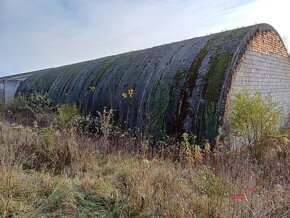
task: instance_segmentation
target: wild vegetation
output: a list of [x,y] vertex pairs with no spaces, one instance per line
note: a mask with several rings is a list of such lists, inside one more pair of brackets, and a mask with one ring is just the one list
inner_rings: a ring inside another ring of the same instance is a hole
[[242,138],[249,144],[256,142],[261,138],[273,134],[277,133],[278,129],[280,125],[281,109],[277,105],[270,97],[263,97],[261,93],[257,91],[253,94],[248,91],[242,91],[236,95],[236,98],[233,105],[233,108],[230,119],[231,124],[231,132]]
[[[104,110],[97,118],[81,116],[75,105],[53,105],[51,101],[44,96],[34,94],[28,97],[18,96],[1,107],[0,140],[0,216],[5,217],[290,217],[290,142],[287,128],[282,131],[277,130],[279,110],[258,93],[253,97],[246,92],[240,94],[235,102],[231,119],[234,131],[240,137],[248,138],[248,131],[243,131],[249,127],[256,137],[252,138],[249,143],[235,150],[229,149],[229,145],[218,136],[214,145],[206,141],[201,146],[194,143],[195,136],[184,133],[179,141],[170,138],[154,143],[151,137],[145,134],[133,135],[119,129],[113,123],[113,110]],[[260,117],[254,117],[247,123],[253,112]]]

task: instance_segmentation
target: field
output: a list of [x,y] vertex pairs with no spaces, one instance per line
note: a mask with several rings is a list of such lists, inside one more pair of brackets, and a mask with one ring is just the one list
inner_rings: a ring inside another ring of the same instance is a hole
[[255,142],[236,150],[230,150],[227,144],[218,137],[215,147],[207,143],[201,146],[191,144],[185,133],[182,140],[176,141],[170,139],[152,144],[152,139],[146,135],[135,136],[115,129],[112,123],[112,111],[104,111],[100,116],[100,130],[93,133],[86,130],[89,121],[80,119],[76,123],[74,117],[79,114],[75,108],[67,105],[60,106],[56,112],[49,112],[45,106],[41,111],[33,111],[33,104],[23,107],[24,99],[18,99],[2,109],[0,132],[0,211],[1,217],[290,217],[290,143],[287,129],[264,137]]

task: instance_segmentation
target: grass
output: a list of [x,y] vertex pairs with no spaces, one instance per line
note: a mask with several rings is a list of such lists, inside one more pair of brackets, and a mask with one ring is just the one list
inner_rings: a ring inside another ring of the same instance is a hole
[[[47,126],[34,124],[23,126],[16,122],[12,124],[10,119],[4,116],[0,125],[0,217],[7,217],[290,217],[290,142],[287,136],[290,130],[285,130],[284,134],[265,137],[257,144],[248,145],[233,151],[227,149],[227,145],[218,138],[216,147],[211,149],[208,143],[204,150],[196,145],[191,145],[187,138],[178,143],[170,140],[159,142],[152,146],[151,138],[143,136],[133,136],[127,133],[115,130],[111,123],[112,111],[105,111],[100,116],[102,135],[98,132],[93,134],[83,133],[74,125],[63,126],[58,119],[59,115],[55,115],[55,121]],[[256,182],[256,189],[252,191],[247,189],[247,184],[252,176]],[[246,196],[247,199],[233,199],[233,195]]]
[[[1,125],[0,212],[2,217],[64,217],[150,217],[154,216],[169,217],[287,217],[290,211],[289,184],[290,155],[289,143],[287,139],[272,141],[262,163],[256,162],[249,148],[233,152],[219,151],[211,152],[208,157],[203,153],[203,160],[186,166],[182,161],[174,162],[172,158],[164,155],[141,157],[128,148],[119,150],[107,149],[105,154],[101,144],[102,140],[83,138],[73,132],[60,132],[58,138],[49,142],[54,144],[50,149],[45,150],[46,138],[39,133],[37,127],[30,127],[14,126],[4,121]],[[244,187],[252,175],[257,181],[257,189],[251,193]],[[236,193],[246,193],[248,201],[233,200],[231,196]]]

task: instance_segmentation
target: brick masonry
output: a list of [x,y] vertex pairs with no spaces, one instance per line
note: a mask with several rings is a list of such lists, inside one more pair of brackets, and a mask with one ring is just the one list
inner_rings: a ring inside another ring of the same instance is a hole
[[269,32],[258,33],[248,45],[245,53],[233,76],[229,102],[233,102],[236,94],[243,89],[253,91],[258,89],[266,96],[271,96],[274,101],[282,107],[283,113],[282,121],[285,122],[289,116],[290,110],[290,60],[286,49],[280,38],[276,33],[268,31]]
[[[290,61],[289,56],[285,47],[279,36],[273,32],[269,31],[256,34],[256,35],[247,46],[245,53],[241,59],[240,63],[234,72],[226,108],[230,109],[236,94],[240,91],[244,89],[252,91],[260,90],[264,96],[271,96],[273,100],[282,107],[283,112],[283,116],[281,117],[282,123],[287,122],[290,112]],[[234,147],[239,145],[241,142],[239,138],[235,137],[231,139],[231,143]]]
[[234,98],[235,94],[243,89],[254,90],[260,90],[265,95],[269,95],[283,108],[284,114],[284,118],[289,116],[290,110],[290,61],[286,50],[279,36],[272,32],[265,32],[263,33],[259,33],[249,44],[240,64],[237,69],[235,78],[233,78],[232,85],[231,102]]
[[258,33],[255,37],[248,45],[248,50],[251,50],[255,52],[268,55],[275,54],[288,58],[288,54],[284,46],[284,45],[280,39],[280,38],[276,33],[267,31],[269,32],[266,32]]

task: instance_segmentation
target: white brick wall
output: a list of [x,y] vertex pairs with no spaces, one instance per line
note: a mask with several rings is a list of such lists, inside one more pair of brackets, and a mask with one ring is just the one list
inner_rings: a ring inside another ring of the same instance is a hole
[[280,56],[276,54],[260,54],[252,50],[248,50],[245,55],[241,64],[240,64],[235,83],[232,90],[231,101],[234,99],[235,94],[243,89],[252,90],[259,90],[265,95],[270,95],[274,101],[276,101],[283,109],[284,114],[284,118],[288,116],[290,112],[290,63],[287,58]]
[[[233,102],[236,94],[243,89],[252,90],[260,90],[264,96],[270,95],[275,102],[282,108],[283,112],[281,119],[283,123],[286,122],[289,117],[290,111],[290,61],[287,53],[282,43],[277,35],[271,32],[259,34],[259,35],[251,41],[236,71],[232,82],[229,102]],[[240,141],[236,137],[235,141]],[[232,143],[236,146],[236,142]],[[231,108],[230,104],[228,108]]]
[[236,93],[243,89],[252,90],[260,90],[265,95],[270,95],[274,101],[276,101],[283,109],[283,118],[284,122],[290,113],[290,62],[288,57],[287,52],[278,36],[272,32],[259,33],[249,44],[248,48],[245,53],[240,64],[237,69],[236,74],[232,82],[232,88],[230,98],[230,102],[232,102]]

